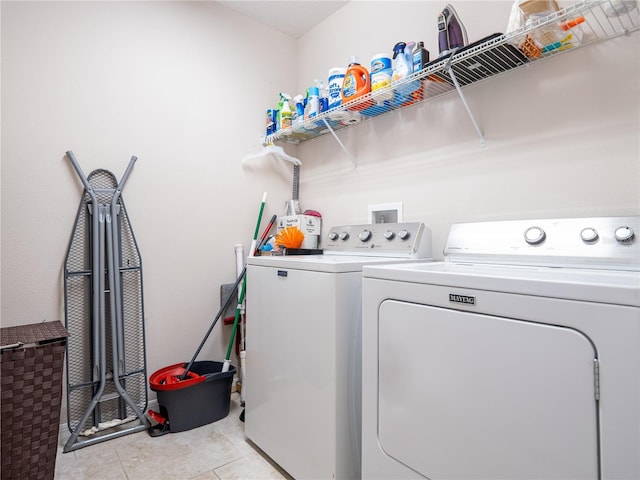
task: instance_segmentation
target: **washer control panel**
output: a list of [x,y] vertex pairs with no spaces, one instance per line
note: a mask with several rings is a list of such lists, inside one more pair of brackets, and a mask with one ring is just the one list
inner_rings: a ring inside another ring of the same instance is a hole
[[459,261],[466,261],[553,266],[580,266],[587,265],[605,268],[631,270],[640,270],[640,216],[628,216],[624,217],[601,217],[527,220],[454,224],[451,228],[444,251],[445,257]]
[[338,226],[330,229],[323,242],[324,254],[365,255],[386,256],[408,258],[431,258],[431,230],[420,222],[404,222],[400,223],[371,224]]

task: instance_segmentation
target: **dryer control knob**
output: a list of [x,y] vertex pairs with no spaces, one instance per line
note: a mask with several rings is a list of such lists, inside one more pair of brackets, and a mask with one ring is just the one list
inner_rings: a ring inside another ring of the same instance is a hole
[[536,245],[541,243],[546,239],[546,234],[542,228],[535,226],[529,228],[525,231],[524,236],[526,242],[531,245]]
[[406,230],[403,229],[398,232],[398,237],[402,240],[406,240],[410,237],[410,233]]
[[332,231],[333,232],[330,232],[328,236],[329,240],[334,241],[337,239],[338,239],[338,234],[336,232]]
[[388,240],[392,240],[395,236],[395,234],[393,231],[389,230],[387,230],[384,234],[384,238]]
[[599,235],[596,229],[591,227],[587,227],[582,230],[580,234],[581,238],[584,242],[591,243],[597,241],[599,237]]
[[345,231],[344,231],[339,234],[339,238],[344,241],[346,241],[349,237],[349,233]]
[[616,228],[614,236],[618,242],[626,242],[631,241],[634,237],[634,232],[632,228],[627,226],[623,226]]
[[362,242],[366,242],[371,239],[372,234],[370,230],[364,229],[358,236],[358,237]]

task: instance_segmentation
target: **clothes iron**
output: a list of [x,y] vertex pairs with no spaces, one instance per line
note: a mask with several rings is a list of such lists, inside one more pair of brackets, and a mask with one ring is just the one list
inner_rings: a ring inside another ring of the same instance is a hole
[[443,56],[452,53],[458,48],[465,46],[468,43],[466,30],[455,10],[451,4],[447,4],[443,10],[438,16],[437,20],[439,36],[439,56]]

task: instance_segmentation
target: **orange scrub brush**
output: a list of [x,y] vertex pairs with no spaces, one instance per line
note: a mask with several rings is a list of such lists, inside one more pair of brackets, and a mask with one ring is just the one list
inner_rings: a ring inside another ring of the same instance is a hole
[[281,246],[285,248],[295,249],[300,248],[304,239],[304,235],[298,227],[292,226],[294,227],[288,227],[280,231],[276,236],[275,243],[277,246]]

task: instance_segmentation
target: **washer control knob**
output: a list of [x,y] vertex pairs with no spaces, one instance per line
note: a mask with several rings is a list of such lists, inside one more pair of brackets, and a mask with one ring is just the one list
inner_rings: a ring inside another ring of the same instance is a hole
[[531,245],[536,245],[541,243],[546,239],[546,234],[542,228],[535,226],[529,228],[525,231],[524,236],[526,242]]
[[588,243],[592,243],[598,240],[599,236],[599,235],[596,229],[591,227],[588,227],[583,229],[580,233],[581,238],[584,242]]
[[370,230],[364,229],[358,236],[358,237],[362,242],[366,242],[371,239],[372,234]]
[[349,233],[345,231],[344,231],[339,234],[339,235],[340,240],[347,241],[345,240],[349,239]]
[[404,229],[398,232],[398,237],[402,240],[407,240],[410,236],[410,232]]
[[388,240],[392,240],[395,236],[395,234],[393,231],[389,230],[387,230],[384,234],[384,238]]
[[338,239],[338,233],[334,232],[336,231],[331,231],[328,236],[329,240],[334,241]]
[[632,228],[627,226],[623,226],[616,228],[614,236],[618,242],[627,242],[631,241],[634,237],[634,232]]

